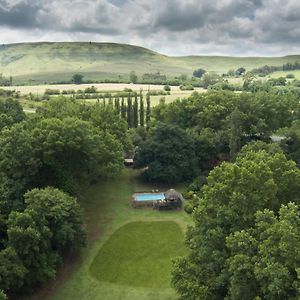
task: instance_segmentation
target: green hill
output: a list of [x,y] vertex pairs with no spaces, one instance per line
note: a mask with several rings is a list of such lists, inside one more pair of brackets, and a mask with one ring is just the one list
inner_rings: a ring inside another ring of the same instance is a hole
[[85,79],[98,80],[106,78],[116,79],[120,77],[127,78],[130,71],[134,70],[139,75],[151,72],[160,72],[170,78],[183,74],[191,75],[193,71],[198,68],[203,68],[209,71],[214,71],[220,73],[226,72],[230,69],[235,69],[242,66],[249,70],[258,67],[268,64],[269,65],[278,66],[288,62],[300,61],[300,56],[272,57],[237,57],[203,56],[171,57],[140,47],[122,44],[106,43],[87,43],[83,42],[61,43],[53,43],[45,42],[43,43],[29,43],[4,45],[0,46],[0,72],[5,76],[13,76],[15,83],[34,83],[55,82],[69,80],[74,73],[80,73],[84,75]]

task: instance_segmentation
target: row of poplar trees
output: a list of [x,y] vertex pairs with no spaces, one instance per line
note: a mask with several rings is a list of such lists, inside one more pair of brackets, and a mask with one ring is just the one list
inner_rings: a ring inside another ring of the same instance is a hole
[[150,95],[146,94],[146,113],[145,108],[144,98],[142,92],[138,95],[133,96],[129,95],[126,100],[124,97],[109,98],[108,105],[112,105],[117,111],[121,116],[122,119],[126,120],[128,124],[128,128],[146,127],[148,129],[150,125],[151,106],[150,99]]

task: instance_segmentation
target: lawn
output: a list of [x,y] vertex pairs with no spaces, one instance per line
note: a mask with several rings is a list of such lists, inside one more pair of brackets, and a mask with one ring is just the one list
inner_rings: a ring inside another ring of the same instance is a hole
[[183,240],[183,232],[176,222],[159,221],[161,222],[133,222],[123,226],[115,232],[101,248],[91,266],[90,271],[91,275],[101,281],[124,285],[137,287],[160,288],[170,288],[170,283],[171,259],[184,254],[185,250]]
[[[170,258],[183,252],[183,234],[188,224],[191,224],[191,218],[183,211],[155,211],[150,208],[142,209],[133,209],[130,205],[131,196],[133,192],[157,189],[164,191],[170,188],[175,188],[180,191],[184,189],[183,185],[175,186],[152,184],[146,184],[139,180],[137,171],[126,168],[118,178],[107,180],[103,180],[97,184],[83,188],[79,199],[84,211],[84,219],[88,234],[88,245],[82,252],[79,258],[69,259],[65,265],[58,273],[57,279],[50,282],[31,296],[21,298],[28,300],[71,300],[75,299],[88,300],[134,300],[138,299],[149,300],[161,300],[176,299],[175,290],[167,283],[169,274],[169,264],[165,274],[159,265],[153,266],[152,273],[157,268],[157,278],[163,278],[163,284],[159,287],[153,283],[153,287],[132,286],[132,284],[118,283],[111,278],[92,270],[103,260],[103,251],[113,243],[121,244],[118,240],[119,233],[128,230],[135,223],[147,222],[155,226],[161,222],[165,222],[169,228],[176,228],[177,235],[168,237],[164,236],[165,245],[170,249],[175,248],[168,245],[171,237],[178,249],[170,253]],[[121,252],[117,245],[108,260],[113,261],[116,254]],[[164,243],[161,239],[164,234],[160,232],[155,239],[155,243]],[[146,261],[140,260],[141,265],[146,264],[148,252],[144,253],[140,252],[141,256],[145,256]],[[105,274],[115,266],[111,265],[106,268]],[[164,266],[169,262],[163,261]],[[122,253],[122,258],[126,255]],[[137,274],[136,278],[141,276]]]

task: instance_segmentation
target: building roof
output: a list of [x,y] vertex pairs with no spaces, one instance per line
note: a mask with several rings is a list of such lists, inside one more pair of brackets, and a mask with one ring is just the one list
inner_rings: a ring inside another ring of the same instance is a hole
[[165,198],[168,199],[180,199],[181,197],[180,193],[178,193],[175,189],[171,189],[166,192],[165,193]]

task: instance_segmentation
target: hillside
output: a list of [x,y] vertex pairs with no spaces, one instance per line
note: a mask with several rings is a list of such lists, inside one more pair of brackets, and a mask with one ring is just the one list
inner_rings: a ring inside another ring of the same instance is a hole
[[220,73],[226,72],[230,69],[235,69],[242,66],[247,69],[251,69],[268,64],[276,66],[288,62],[300,61],[300,56],[272,57],[237,57],[203,56],[171,57],[140,47],[122,44],[106,43],[87,43],[83,42],[61,43],[29,43],[4,45],[0,46],[0,72],[5,76],[13,76],[15,83],[34,83],[55,82],[69,80],[74,73],[83,73],[86,79],[90,79],[97,80],[107,78],[128,78],[129,72],[133,70],[139,75],[149,72],[160,72],[170,78],[183,74],[191,75],[194,69],[201,67],[209,71],[214,71]]

